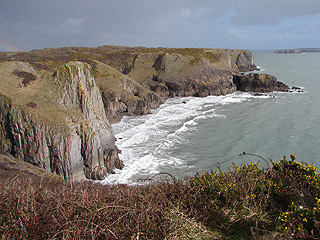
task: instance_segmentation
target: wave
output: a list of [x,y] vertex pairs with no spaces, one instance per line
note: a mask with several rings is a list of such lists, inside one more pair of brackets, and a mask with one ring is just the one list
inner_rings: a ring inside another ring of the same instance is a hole
[[257,66],[258,71],[260,71],[261,72],[266,70],[261,66]]
[[191,156],[185,156],[185,154],[177,149],[187,145],[188,141],[188,136],[192,136],[198,129],[199,126],[207,121],[214,121],[214,119],[222,119],[227,117],[220,112],[224,106],[232,104],[238,104],[260,98],[267,98],[270,96],[255,96],[249,93],[243,93],[237,92],[224,96],[210,96],[203,98],[190,97],[169,99],[151,114],[142,116],[126,116],[118,123],[112,125],[117,141],[117,145],[121,152],[120,157],[124,163],[125,167],[121,170],[116,170],[115,174],[111,174],[99,183],[106,184],[113,184],[120,183],[124,184],[133,183],[140,178],[146,178],[167,169],[184,170],[193,167],[188,165]]

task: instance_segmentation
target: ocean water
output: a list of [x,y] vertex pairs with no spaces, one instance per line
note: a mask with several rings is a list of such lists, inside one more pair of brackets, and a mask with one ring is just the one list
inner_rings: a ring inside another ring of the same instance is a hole
[[199,172],[214,170],[219,166],[223,169],[231,168],[233,163],[238,164],[260,161],[261,166],[265,165],[265,161],[253,156],[238,156],[243,152],[260,155],[266,159],[279,160],[285,155],[295,154],[298,161],[313,163],[320,168],[319,148],[320,142],[320,53],[313,53],[289,55],[282,55],[265,52],[254,53],[255,61],[263,73],[273,74],[281,81],[291,86],[300,86],[304,92],[282,93],[274,92],[260,97],[250,93],[237,92],[226,96],[211,96],[204,98],[191,97],[170,99],[149,115],[124,117],[121,122],[112,125],[117,139],[117,145],[122,152],[120,156],[125,165],[124,169],[106,177],[101,183],[107,184],[118,183],[134,183],[142,179],[147,179],[160,172],[167,172],[179,177],[189,176]]

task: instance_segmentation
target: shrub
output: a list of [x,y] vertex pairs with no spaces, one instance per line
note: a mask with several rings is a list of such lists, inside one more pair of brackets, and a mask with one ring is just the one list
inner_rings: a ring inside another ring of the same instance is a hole
[[257,164],[251,164],[238,166],[234,165],[234,167],[225,172],[221,171],[201,174],[190,179],[190,183],[194,193],[193,200],[196,210],[193,215],[198,215],[200,221],[204,221],[207,225],[220,230],[227,236],[247,239],[266,234],[278,234],[289,237],[298,239],[307,238],[320,238],[320,175],[316,173],[316,169],[313,164],[300,163],[295,160],[295,156],[291,154],[291,160],[287,160],[285,156],[279,163],[272,162],[272,168],[268,169],[259,168]]
[[320,239],[320,179],[315,166],[297,162],[292,154],[290,161],[285,158],[278,162],[272,162],[272,166],[268,169],[260,168],[258,163],[239,166],[235,165],[230,169],[226,171],[219,169],[182,180],[178,180],[170,175],[170,180],[156,181],[153,177],[146,185],[129,186],[125,185],[105,186],[88,182],[70,185],[66,183],[49,179],[26,175],[20,175],[3,179],[0,184],[0,234],[3,239]]

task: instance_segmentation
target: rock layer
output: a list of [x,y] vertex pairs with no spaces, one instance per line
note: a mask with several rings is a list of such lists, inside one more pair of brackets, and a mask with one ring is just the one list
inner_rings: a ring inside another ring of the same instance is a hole
[[1,150],[10,153],[15,157],[43,168],[49,171],[54,172],[71,181],[81,181],[87,179],[103,179],[106,174],[112,172],[114,168],[122,168],[122,163],[118,157],[118,150],[115,144],[115,139],[113,133],[106,117],[104,107],[99,90],[96,85],[93,76],[91,66],[85,63],[77,62],[72,62],[59,68],[54,75],[54,80],[61,95],[58,99],[57,105],[69,112],[63,123],[59,124],[55,121],[54,125],[39,119],[27,110],[15,105],[5,96],[1,96],[0,101],[0,128]]

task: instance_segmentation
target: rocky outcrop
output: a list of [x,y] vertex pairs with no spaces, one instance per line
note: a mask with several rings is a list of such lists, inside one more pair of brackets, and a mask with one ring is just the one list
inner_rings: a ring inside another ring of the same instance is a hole
[[1,151],[7,152],[18,158],[60,175],[64,178],[71,181],[81,181],[86,179],[102,179],[108,172],[112,172],[114,168],[122,168],[122,163],[118,157],[118,150],[115,144],[115,139],[113,133],[106,117],[104,107],[99,90],[96,86],[92,72],[91,66],[85,63],[77,62],[72,62],[59,68],[54,75],[54,80],[57,87],[57,92],[62,94],[57,99],[57,109],[62,108],[67,114],[63,122],[56,122],[51,123],[40,118],[23,108],[12,103],[8,97],[0,96],[0,127]]
[[[232,81],[232,72],[227,70],[217,68],[206,58],[197,59],[190,57],[186,57],[179,54],[170,54],[166,53],[159,56],[155,61],[153,66],[158,73],[152,77],[153,82],[149,83],[152,90],[165,97],[188,96],[195,96],[204,97],[210,95],[223,95],[236,91]],[[158,85],[155,88],[154,85]]]
[[242,51],[237,57],[236,64],[240,72],[245,72],[257,70],[257,66],[254,63],[254,59],[252,53],[248,51]]
[[141,115],[150,113],[150,110],[156,108],[160,105],[162,101],[160,97],[153,92],[147,87],[142,85],[133,79],[128,76],[121,73],[115,69],[108,65],[107,65],[100,62],[96,64],[97,74],[96,81],[99,87],[101,92],[105,110],[107,114],[108,119],[111,119],[123,116],[134,115]]
[[283,91],[288,91],[289,87],[285,84],[281,82],[277,81],[277,78],[271,75],[267,74],[255,74],[251,73],[248,75],[234,75],[233,80],[234,84],[235,84],[238,91],[255,92],[264,92]]

